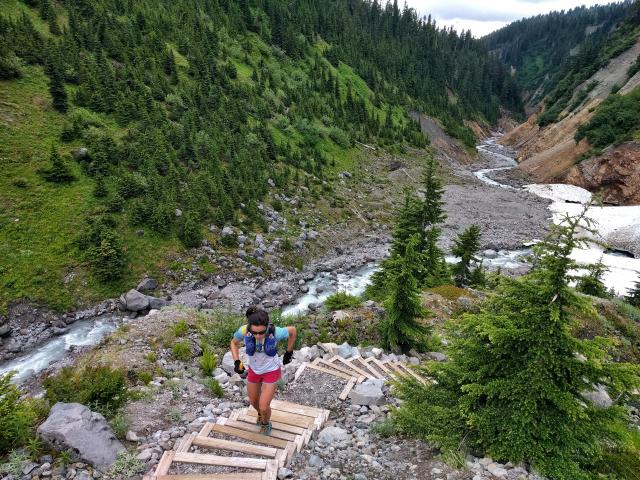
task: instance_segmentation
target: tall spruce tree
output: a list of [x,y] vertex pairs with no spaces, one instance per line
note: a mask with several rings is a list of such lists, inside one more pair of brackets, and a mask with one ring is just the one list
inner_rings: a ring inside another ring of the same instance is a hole
[[382,340],[386,347],[406,352],[413,348],[422,349],[425,345],[426,336],[429,332],[428,328],[418,320],[427,314],[421,305],[420,292],[413,274],[413,266],[416,261],[416,250],[419,240],[419,235],[413,235],[406,246],[404,257],[400,261],[400,271],[390,280],[390,294],[388,299],[385,303],[387,317],[380,325],[380,332]]
[[67,183],[72,182],[75,178],[70,168],[63,160],[59,154],[55,146],[52,145],[50,155],[51,166],[47,169],[41,171],[42,176],[48,181],[56,183]]
[[437,164],[434,158],[429,156],[423,177],[424,199],[421,206],[420,219],[420,239],[419,250],[422,254],[423,266],[422,277],[418,280],[427,286],[436,286],[446,281],[446,272],[444,255],[438,244],[441,232],[440,226],[445,220],[447,216],[444,210],[444,202],[442,198],[444,191],[441,180],[437,175]]
[[640,307],[640,280],[638,280],[637,282],[636,280],[634,287],[625,298],[626,298],[627,302],[632,305],[636,307]]
[[454,240],[454,244],[451,251],[453,255],[460,258],[460,261],[454,265],[453,270],[456,286],[461,287],[465,286],[470,284],[471,267],[479,261],[476,255],[480,247],[480,238],[481,234],[480,229],[477,225],[471,225]]
[[62,113],[66,113],[68,109],[68,99],[64,83],[64,79],[62,74],[59,70],[57,65],[52,65],[50,68],[50,80],[49,91],[51,95],[54,109]]
[[612,361],[601,339],[579,340],[570,333],[576,313],[597,315],[587,297],[580,297],[568,285],[568,272],[577,266],[570,256],[572,249],[585,243],[577,234],[578,225],[584,220],[584,212],[576,217],[566,218],[561,225],[554,227],[548,238],[535,247],[536,262],[532,273],[521,278],[502,281],[494,296],[483,305],[479,313],[467,315],[450,329],[449,362],[431,364],[424,370],[435,381],[425,385],[409,380],[401,382],[396,391],[404,403],[393,415],[401,430],[420,436],[446,449],[471,449],[501,461],[528,462],[543,475],[560,480],[572,480],[594,478],[587,469],[601,458],[608,449],[612,451],[620,446],[625,436],[628,413],[617,404],[607,408],[598,408],[582,395],[599,383],[616,396],[640,384],[637,367]]

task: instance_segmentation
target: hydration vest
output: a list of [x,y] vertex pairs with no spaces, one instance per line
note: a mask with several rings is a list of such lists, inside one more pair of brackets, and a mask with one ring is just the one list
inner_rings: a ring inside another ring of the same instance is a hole
[[275,325],[269,324],[262,344],[257,344],[255,337],[249,332],[247,326],[243,327],[245,332],[244,339],[245,348],[247,356],[253,356],[257,352],[263,351],[267,356],[273,357],[277,355],[277,341],[275,335]]

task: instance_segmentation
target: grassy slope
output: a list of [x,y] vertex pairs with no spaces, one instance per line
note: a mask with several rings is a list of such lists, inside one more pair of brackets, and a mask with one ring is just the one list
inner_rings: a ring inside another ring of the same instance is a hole
[[[129,262],[125,278],[113,284],[101,284],[91,276],[87,265],[83,264],[73,242],[95,204],[92,194],[94,181],[82,173],[79,167],[67,154],[83,144],[81,140],[65,145],[58,140],[66,117],[53,110],[48,89],[48,80],[40,67],[25,67],[23,78],[0,82],[0,165],[4,173],[0,178],[0,313],[10,301],[26,297],[43,302],[57,309],[69,309],[116,295],[129,288],[145,273],[162,278],[163,269],[178,270],[181,266],[176,256],[185,257],[181,244],[174,238],[159,237],[146,229],[143,238],[127,225],[126,218],[121,215],[119,231],[125,243]],[[274,77],[279,77],[290,84],[306,82],[312,59],[294,62],[280,55],[253,34],[247,41],[253,46],[248,60],[255,66],[263,59]],[[329,138],[327,126],[316,120],[313,126],[321,133],[320,148],[334,163],[325,170],[329,177],[345,170],[356,171],[360,154],[359,149],[340,147]],[[347,85],[351,85],[353,94],[365,99],[368,108],[374,109],[382,123],[388,106],[373,107],[373,93],[366,83],[347,65],[341,63],[338,68],[330,67],[338,79],[342,97],[346,97]],[[60,152],[74,169],[77,180],[69,185],[54,185],[43,180],[36,171],[47,165],[52,144],[58,145]],[[223,39],[223,44],[238,72],[238,82],[251,83],[252,69],[239,42],[228,37]],[[0,0],[0,13],[13,19],[26,12],[43,35],[49,36],[48,26],[39,17],[36,11],[15,0]],[[302,135],[295,125],[281,129],[276,115],[269,124],[277,142],[287,142],[294,146],[302,144]],[[109,117],[97,115],[103,120],[105,129],[115,138],[120,138],[127,132],[119,127]],[[188,63],[179,53],[176,58],[182,80],[189,81],[185,73]],[[394,123],[401,124],[407,118],[397,106],[393,111]],[[65,12],[57,8],[59,24],[66,22]],[[17,185],[16,179],[24,179],[25,188]],[[71,100],[74,87],[66,85]],[[273,97],[278,98],[284,93],[276,90]],[[70,112],[74,110],[70,100]],[[322,51],[321,43],[316,47]]]

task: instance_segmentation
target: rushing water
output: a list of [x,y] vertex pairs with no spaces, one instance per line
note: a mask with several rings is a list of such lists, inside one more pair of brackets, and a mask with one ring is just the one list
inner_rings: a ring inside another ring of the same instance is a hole
[[[627,294],[639,277],[640,267],[640,259],[626,257],[595,244],[591,244],[586,248],[574,249],[571,256],[580,265],[596,264],[600,259],[608,269],[603,278],[605,285],[617,293],[623,295]],[[523,188],[541,197],[549,199],[553,202],[549,207],[554,223],[559,223],[565,215],[573,216],[579,214],[592,197],[591,193],[579,187],[563,184],[532,184]],[[640,225],[640,206],[591,206],[586,215],[595,222],[594,227],[599,235],[598,240],[604,240],[608,234],[619,228],[631,225]],[[475,172],[476,177],[489,184],[507,188],[514,188],[498,183],[487,176],[492,172],[506,170],[515,167],[516,162],[508,156],[496,151],[495,137],[476,147],[480,152],[508,162],[511,166],[502,166],[491,169],[485,169]]]
[[84,346],[97,344],[104,335],[115,330],[117,326],[117,318],[113,316],[104,316],[96,319],[79,321],[69,327],[70,331],[47,342],[34,351],[14,359],[0,366],[0,374],[14,370],[18,372],[13,380],[18,383],[22,382],[30,376],[41,371],[54,362],[63,358],[73,346]]

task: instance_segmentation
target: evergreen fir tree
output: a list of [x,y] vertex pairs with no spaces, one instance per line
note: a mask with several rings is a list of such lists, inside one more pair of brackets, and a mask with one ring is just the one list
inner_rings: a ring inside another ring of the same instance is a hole
[[437,164],[434,158],[429,156],[423,177],[424,199],[422,203],[420,218],[420,231],[421,235],[419,248],[424,262],[423,276],[417,280],[428,286],[436,286],[447,281],[447,278],[443,251],[437,246],[441,231],[439,225],[443,223],[446,218],[442,196],[444,192],[441,181],[436,174]]
[[126,264],[126,257],[121,241],[114,231],[103,227],[100,233],[100,243],[92,248],[90,252],[91,263],[94,275],[102,281],[108,282],[116,280],[122,277]]
[[55,146],[52,146],[50,156],[51,166],[47,169],[41,171],[42,176],[48,181],[56,183],[68,183],[74,180],[75,178],[69,167],[60,156]]
[[415,257],[419,236],[415,235],[409,241],[406,247],[404,257],[400,262],[400,271],[390,280],[390,294],[388,299],[385,303],[387,317],[380,325],[380,331],[383,342],[387,348],[396,349],[406,352],[413,348],[421,349],[424,345],[429,329],[418,320],[426,315],[426,311],[422,308],[419,293],[415,278],[412,273],[414,263],[417,261]]
[[597,408],[581,395],[599,384],[618,394],[630,390],[640,383],[637,368],[607,358],[607,351],[600,340],[578,340],[571,333],[575,313],[597,315],[588,298],[578,296],[568,285],[568,272],[576,266],[569,253],[576,247],[585,245],[575,232],[584,217],[584,211],[580,216],[568,218],[559,226],[554,227],[548,238],[535,247],[536,262],[532,273],[518,279],[505,279],[500,284],[495,295],[485,303],[478,314],[466,314],[463,321],[452,325],[448,362],[430,364],[425,372],[434,380],[425,386],[415,381],[403,380],[396,391],[403,401],[402,407],[394,413],[394,420],[403,431],[415,434],[446,449],[468,449],[488,455],[499,461],[528,462],[543,475],[561,480],[594,478],[584,469],[601,459],[606,448],[614,449],[622,444],[628,414],[616,404],[608,408]]
[[62,74],[60,72],[56,66],[52,66],[50,73],[50,84],[49,89],[52,99],[52,104],[54,109],[62,113],[66,113],[68,109],[68,104],[67,95]]
[[178,233],[179,238],[186,247],[193,248],[201,246],[202,242],[202,234],[201,227],[195,216],[190,213],[184,214],[184,220]]
[[454,240],[454,244],[451,251],[453,255],[461,259],[453,268],[455,282],[458,287],[462,287],[468,285],[471,272],[472,263],[479,262],[475,256],[480,248],[480,239],[481,233],[479,227],[475,225],[471,225],[461,234]]
[[606,298],[610,296],[608,291],[602,280],[603,275],[609,270],[603,263],[602,264],[602,258],[595,264],[586,266],[587,274],[577,279],[576,288],[579,292],[597,297]]
[[640,280],[636,281],[634,287],[629,293],[626,297],[627,302],[633,306],[638,307],[640,307]]

